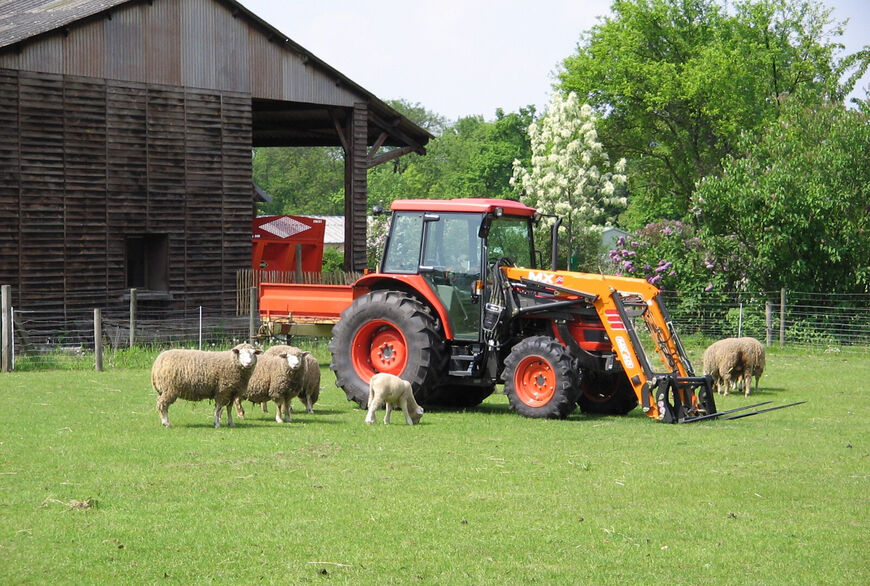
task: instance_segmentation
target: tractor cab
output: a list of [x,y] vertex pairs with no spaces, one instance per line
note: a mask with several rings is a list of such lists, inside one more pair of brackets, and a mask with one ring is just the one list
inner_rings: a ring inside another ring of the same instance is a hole
[[498,260],[530,268],[536,267],[532,233],[532,220],[538,218],[534,209],[512,200],[475,199],[437,201],[399,200],[392,203],[392,222],[379,273],[419,275],[442,307],[453,341],[480,342],[484,302],[493,284],[493,269]]

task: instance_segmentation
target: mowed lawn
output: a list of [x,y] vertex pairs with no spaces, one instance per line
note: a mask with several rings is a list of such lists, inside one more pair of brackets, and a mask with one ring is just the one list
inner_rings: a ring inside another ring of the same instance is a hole
[[776,404],[805,400],[806,404],[739,420],[668,426],[646,418],[638,409],[626,417],[588,417],[577,412],[566,421],[530,420],[513,415],[503,394],[490,397],[481,407],[466,412],[428,411],[419,426],[407,426],[400,415],[389,425],[365,426],[364,412],[347,402],[323,360],[323,392],[312,416],[296,404],[292,423],[282,425],[247,403],[248,418],[233,428],[212,428],[212,404],[178,402],[170,408],[171,429],[161,427],[147,368],[0,374],[0,584],[244,583],[615,584],[870,584],[870,357],[866,352],[828,353],[773,349],[757,395],[718,397],[720,410],[768,399]]

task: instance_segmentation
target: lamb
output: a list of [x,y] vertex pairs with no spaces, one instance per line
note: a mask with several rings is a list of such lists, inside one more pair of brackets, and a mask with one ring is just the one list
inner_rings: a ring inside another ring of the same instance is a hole
[[704,373],[712,376],[718,393],[727,395],[732,385],[739,387],[742,380],[746,397],[750,394],[752,376],[756,378],[756,392],[758,387],[758,382],[765,366],[765,357],[763,345],[753,338],[744,337],[740,338],[727,338],[716,342],[707,348],[703,356],[703,363]]
[[243,395],[236,400],[236,408],[241,418],[245,417],[241,403],[241,399],[247,399],[255,403],[262,403],[265,411],[265,403],[271,400],[275,402],[277,407],[275,420],[279,423],[290,422],[290,400],[299,394],[302,388],[302,378],[304,370],[303,361],[308,352],[301,357],[294,353],[285,351],[271,354],[267,351],[259,361]]
[[254,371],[260,350],[244,342],[229,350],[220,352],[182,349],[167,350],[158,355],[153,364],[151,378],[153,388],[158,392],[157,409],[164,427],[170,427],[168,407],[179,398],[191,401],[207,399],[215,400],[214,428],[220,427],[221,410],[227,406],[227,422],[230,427],[234,427],[231,409],[232,402],[244,392]]
[[375,424],[375,412],[382,405],[386,405],[386,414],[384,418],[384,424],[389,424],[390,420],[391,409],[398,408],[404,411],[407,424],[411,425],[418,424],[424,412],[422,407],[418,405],[414,397],[411,384],[394,375],[386,373],[377,373],[371,378],[369,387],[368,410],[365,420],[366,424]]

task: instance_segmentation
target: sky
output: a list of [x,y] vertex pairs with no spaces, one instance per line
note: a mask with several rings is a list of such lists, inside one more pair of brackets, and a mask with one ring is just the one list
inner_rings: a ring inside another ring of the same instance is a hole
[[[609,10],[611,0],[421,0],[405,2],[361,2],[357,0],[240,0],[243,5],[301,46],[382,100],[402,99],[452,121],[475,114],[492,121],[498,108],[511,113],[533,103],[539,112],[547,106],[560,61],[574,53],[582,33],[596,24]],[[857,52],[863,45],[870,45],[870,0],[823,0],[833,10],[834,21],[849,19],[844,37],[845,54]],[[854,95],[866,97],[870,76],[863,77]]]

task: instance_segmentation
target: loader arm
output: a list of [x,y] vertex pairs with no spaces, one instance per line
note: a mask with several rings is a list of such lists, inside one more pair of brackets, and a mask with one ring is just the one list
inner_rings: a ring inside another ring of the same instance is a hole
[[[563,271],[548,271],[506,266],[503,270],[508,281],[518,288],[532,286],[552,292],[552,300],[541,307],[554,307],[572,300],[585,302],[594,308],[612,346],[612,352],[630,382],[639,403],[649,417],[667,421],[703,415],[715,410],[706,377],[696,377],[665,307],[659,299],[660,290],[642,279]],[[665,370],[657,369],[651,364],[634,323],[639,316]]]

